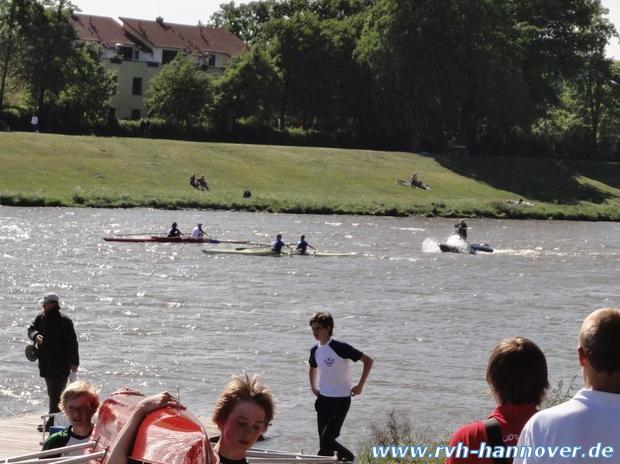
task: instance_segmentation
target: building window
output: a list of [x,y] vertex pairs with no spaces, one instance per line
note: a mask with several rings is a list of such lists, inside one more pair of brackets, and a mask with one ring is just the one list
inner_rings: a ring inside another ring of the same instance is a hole
[[136,77],[133,78],[132,87],[132,94],[135,95],[142,95],[142,78]]
[[132,60],[133,54],[133,48],[131,47],[122,46],[118,48],[118,54],[125,60]]
[[215,66],[216,62],[216,56],[211,54],[209,55],[208,56],[208,60],[207,64],[210,66]]
[[131,112],[131,119],[134,120],[139,120],[141,117],[141,110],[139,109],[132,109]]
[[172,61],[176,56],[178,52],[179,51],[173,50],[163,50],[162,57],[162,64],[164,65]]

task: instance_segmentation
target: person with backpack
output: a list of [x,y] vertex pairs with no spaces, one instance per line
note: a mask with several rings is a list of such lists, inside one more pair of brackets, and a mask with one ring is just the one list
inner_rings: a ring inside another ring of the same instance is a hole
[[445,460],[445,464],[478,464],[511,463],[510,459],[492,458],[491,453],[496,447],[516,446],[521,432],[526,423],[538,410],[549,384],[546,359],[544,354],[534,342],[524,337],[516,337],[503,340],[492,351],[487,368],[486,378],[497,405],[486,421],[478,421],[462,426],[452,434],[448,446],[454,451],[460,444],[477,453],[483,442],[488,455],[469,453],[467,457],[452,455]]

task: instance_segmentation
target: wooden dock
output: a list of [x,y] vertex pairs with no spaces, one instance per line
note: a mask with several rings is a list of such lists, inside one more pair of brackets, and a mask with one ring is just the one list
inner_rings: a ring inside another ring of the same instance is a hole
[[40,443],[43,436],[42,432],[38,432],[36,427],[42,423],[41,415],[45,414],[45,412],[40,412],[42,413],[0,418],[0,458],[4,458],[39,451],[41,447]]
[[[40,451],[42,443],[43,436],[42,432],[37,431],[37,426],[43,423],[41,417],[45,412],[40,413],[0,418],[0,459]],[[219,431],[215,425],[208,419],[200,417],[210,437],[219,436]]]

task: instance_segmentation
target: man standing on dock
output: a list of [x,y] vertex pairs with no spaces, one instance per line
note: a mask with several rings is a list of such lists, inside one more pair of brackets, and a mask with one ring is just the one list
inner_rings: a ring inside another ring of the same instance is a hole
[[[314,337],[319,343],[311,349],[310,360],[309,379],[311,388],[316,397],[315,408],[317,413],[318,431],[320,439],[320,449],[317,455],[326,456],[333,456],[336,451],[339,461],[354,461],[355,457],[351,451],[336,441],[339,435],[351,403],[351,396],[361,395],[366,380],[373,365],[373,359],[348,344],[332,339],[334,323],[332,315],[326,312],[317,312],[310,318],[310,324]],[[350,360],[356,362],[360,359],[364,365],[358,385],[352,386],[352,373]],[[317,389],[317,368],[319,373],[319,385]]]
[[[38,350],[38,364],[40,376],[45,378],[49,400],[49,414],[60,412],[59,405],[61,395],[66,386],[68,377],[74,380],[79,364],[78,343],[72,320],[65,315],[60,313],[59,295],[55,293],[47,293],[38,303],[42,305],[43,311],[35,319],[28,329],[28,337],[36,343]],[[51,416],[46,425],[47,429],[54,424]]]

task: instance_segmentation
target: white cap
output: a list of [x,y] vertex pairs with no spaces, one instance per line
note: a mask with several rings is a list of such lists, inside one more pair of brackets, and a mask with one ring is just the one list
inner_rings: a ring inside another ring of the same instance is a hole
[[59,295],[57,293],[49,292],[51,293],[46,293],[43,297],[39,302],[40,305],[51,302],[55,302],[58,303],[60,299]]

